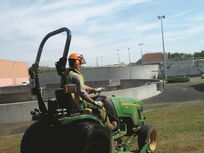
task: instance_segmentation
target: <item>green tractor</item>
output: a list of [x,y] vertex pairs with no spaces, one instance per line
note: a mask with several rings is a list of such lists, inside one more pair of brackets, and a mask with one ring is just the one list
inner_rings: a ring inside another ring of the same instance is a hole
[[[104,125],[105,121],[101,119],[100,112],[100,108],[85,102],[81,108],[77,110],[74,98],[76,91],[76,86],[73,84],[66,84],[66,69],[67,57],[71,40],[71,34],[70,30],[64,27],[47,34],[40,44],[35,63],[30,67],[29,72],[32,87],[31,88],[32,94],[37,96],[38,108],[36,108],[31,112],[34,122],[25,132],[21,141],[21,153],[151,153],[155,152],[157,143],[157,131],[152,125],[146,125],[145,117],[142,116],[142,102],[134,99],[114,96],[110,97],[103,96],[100,92],[94,95],[93,98],[103,101],[105,109],[106,109],[109,119],[117,122],[117,127],[110,131]],[[51,37],[62,32],[66,32],[67,36],[63,56],[56,63],[57,74],[61,76],[61,87],[55,91],[55,98],[45,100],[42,95],[42,91],[40,86],[38,74],[39,63],[44,44]]]

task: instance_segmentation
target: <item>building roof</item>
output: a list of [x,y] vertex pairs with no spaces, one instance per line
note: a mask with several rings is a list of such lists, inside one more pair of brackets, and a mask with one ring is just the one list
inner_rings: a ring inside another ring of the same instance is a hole
[[143,62],[158,62],[162,61],[164,56],[163,57],[163,53],[148,53],[144,55],[143,56]]

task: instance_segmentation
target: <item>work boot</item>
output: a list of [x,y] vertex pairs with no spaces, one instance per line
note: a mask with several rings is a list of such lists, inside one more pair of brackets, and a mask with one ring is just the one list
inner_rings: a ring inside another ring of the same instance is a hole
[[112,130],[111,131],[115,130],[116,129],[118,124],[116,123],[118,122],[114,121],[112,123]]

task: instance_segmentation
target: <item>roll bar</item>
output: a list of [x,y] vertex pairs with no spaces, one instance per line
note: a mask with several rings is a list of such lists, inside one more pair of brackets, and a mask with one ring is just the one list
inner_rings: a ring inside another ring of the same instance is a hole
[[41,112],[47,112],[47,109],[45,105],[44,101],[42,97],[41,89],[40,88],[38,72],[39,64],[42,52],[44,45],[49,38],[60,33],[65,32],[67,33],[67,35],[64,50],[62,57],[60,58],[58,62],[55,63],[58,74],[59,75],[60,75],[62,79],[62,83],[66,82],[65,81],[65,73],[67,58],[70,45],[71,39],[71,32],[68,28],[64,27],[63,27],[59,29],[58,29],[47,34],[43,39],[40,44],[35,62],[29,69],[29,74],[31,79],[31,83],[33,87],[32,88],[33,95],[36,95],[38,100],[38,105]]

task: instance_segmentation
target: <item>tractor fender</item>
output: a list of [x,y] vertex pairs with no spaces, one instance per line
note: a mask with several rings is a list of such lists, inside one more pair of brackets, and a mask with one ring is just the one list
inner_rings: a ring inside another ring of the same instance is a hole
[[96,116],[92,114],[81,114],[77,115],[64,117],[60,119],[59,120],[61,124],[62,125],[66,125],[76,122],[91,121],[99,123],[101,126],[104,126],[104,124],[101,119],[100,119]]

